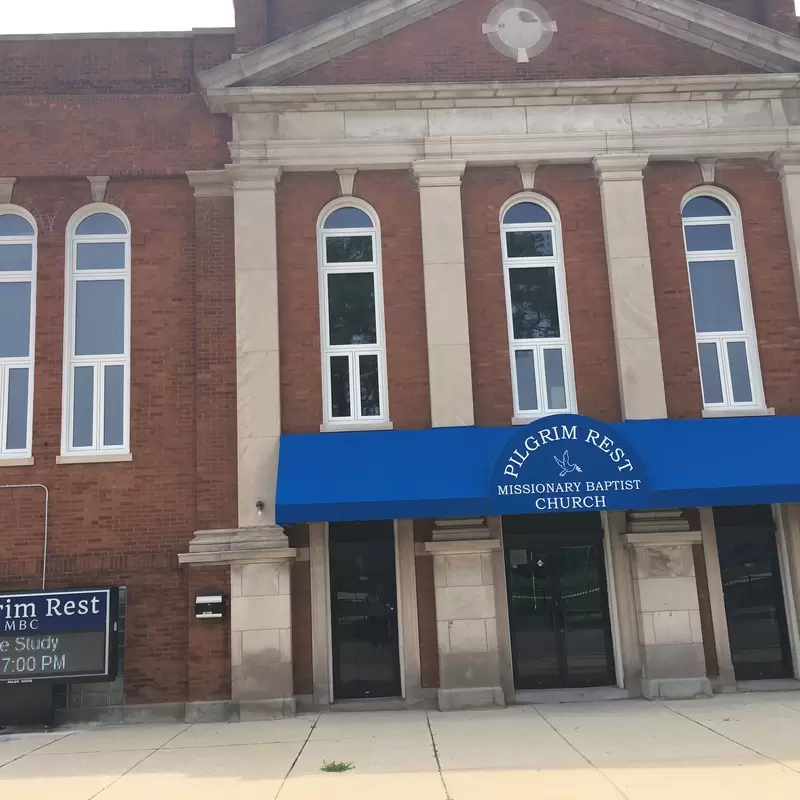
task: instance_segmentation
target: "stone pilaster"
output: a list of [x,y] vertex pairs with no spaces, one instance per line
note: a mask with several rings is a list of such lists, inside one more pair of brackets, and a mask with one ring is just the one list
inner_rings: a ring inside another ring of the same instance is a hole
[[419,183],[431,407],[433,427],[474,425],[474,413],[461,204],[461,180],[465,166],[465,161],[431,159],[415,162],[412,169]]
[[609,279],[622,408],[625,419],[663,418],[667,416],[663,374],[655,304],[643,188],[643,170],[649,156],[640,154],[610,154],[595,157],[594,164],[600,185],[607,264]]
[[798,305],[800,310],[800,152],[780,152],[775,155],[772,160],[779,173],[792,262],[794,283]]
[[711,696],[712,690],[706,671],[692,546],[702,540],[700,531],[691,531],[679,511],[655,511],[651,512],[633,512],[629,518],[628,532],[622,538],[632,550],[634,586],[642,668],[642,693],[646,698],[681,699]]
[[493,554],[500,549],[500,541],[492,538],[484,519],[437,522],[432,541],[425,544],[425,551],[433,556],[439,658],[440,682],[438,701],[440,710],[448,710],[505,705],[504,691],[501,687],[493,563]]

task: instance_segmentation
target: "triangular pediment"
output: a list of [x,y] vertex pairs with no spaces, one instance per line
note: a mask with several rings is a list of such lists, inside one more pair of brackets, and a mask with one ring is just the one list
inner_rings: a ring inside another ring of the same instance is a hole
[[[315,83],[302,77],[312,77],[321,69],[341,62],[363,48],[373,52],[398,38],[408,26],[434,25],[433,17],[442,20],[457,13],[457,7],[476,0],[371,0],[361,5],[341,12],[321,22],[231,60],[202,74],[199,79],[207,91],[250,86],[271,86],[289,82]],[[621,25],[636,26],[642,37],[678,40],[701,55],[697,64],[706,65],[709,59],[717,59],[713,69],[698,67],[700,72],[735,72],[737,63],[744,66],[741,71],[792,72],[800,68],[800,40],[695,0],[570,0],[576,6],[575,13],[567,19],[574,26],[582,5],[586,16],[599,14],[618,19]],[[609,47],[610,42],[600,42],[603,25],[588,27],[576,50],[591,49],[593,45]],[[474,37],[491,32],[492,25],[476,18],[469,34]],[[465,42],[461,56],[467,62],[476,55]],[[372,78],[365,69],[364,79],[392,83],[393,77]],[[451,38],[458,35],[458,25],[443,26]],[[402,66],[402,55],[392,53],[390,57]],[[545,24],[558,31],[557,19]],[[491,75],[488,79],[508,79],[506,75]],[[409,81],[408,77],[398,74],[397,82]],[[437,80],[440,76],[430,73],[428,80]],[[520,61],[527,60],[520,47]],[[340,82],[354,82],[345,75]]]

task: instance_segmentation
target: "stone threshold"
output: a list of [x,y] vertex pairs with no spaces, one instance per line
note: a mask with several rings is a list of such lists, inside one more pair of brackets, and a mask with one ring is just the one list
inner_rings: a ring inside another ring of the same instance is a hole
[[631,698],[628,690],[613,686],[604,687],[572,688],[564,688],[533,690],[519,690],[515,692],[514,705],[560,704],[565,703],[590,702],[598,702],[614,700],[625,700]]

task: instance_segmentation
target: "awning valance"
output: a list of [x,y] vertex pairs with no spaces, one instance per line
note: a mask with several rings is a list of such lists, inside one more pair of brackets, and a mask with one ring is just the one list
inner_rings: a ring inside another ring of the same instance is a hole
[[746,417],[694,420],[648,420],[606,424],[576,414],[543,418],[523,427],[497,428],[464,427],[403,431],[376,431],[281,436],[276,515],[279,525],[299,522],[483,516],[489,514],[680,507],[800,502],[800,417]]

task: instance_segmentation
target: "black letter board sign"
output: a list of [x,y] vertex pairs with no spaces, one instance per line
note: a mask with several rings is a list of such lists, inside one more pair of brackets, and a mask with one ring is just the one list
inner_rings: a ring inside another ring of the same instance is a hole
[[116,642],[118,599],[118,588],[101,588],[0,594],[0,682],[14,682],[34,680],[113,680],[116,672]]

